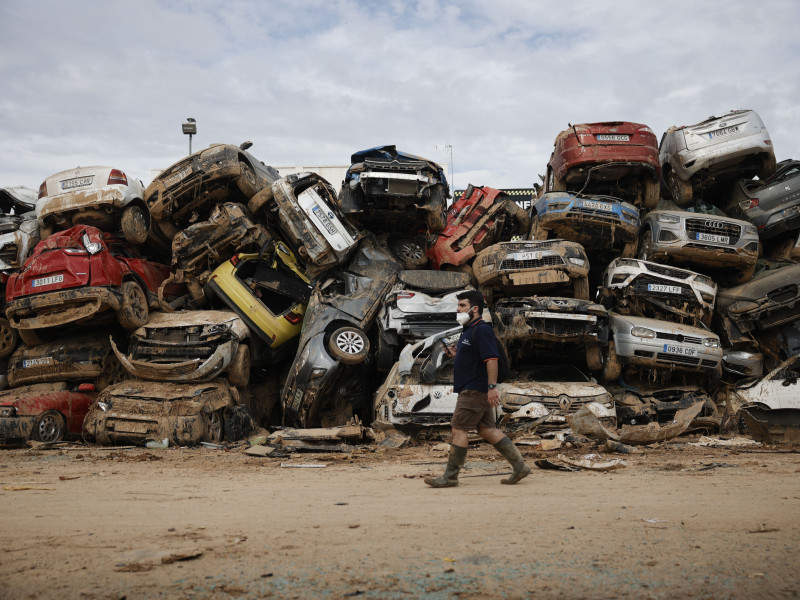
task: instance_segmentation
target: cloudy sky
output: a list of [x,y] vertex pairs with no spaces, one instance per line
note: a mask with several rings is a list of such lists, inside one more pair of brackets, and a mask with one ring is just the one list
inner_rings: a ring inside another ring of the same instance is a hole
[[215,142],[253,141],[252,154],[272,165],[345,165],[354,150],[386,144],[447,164],[451,154],[437,146],[452,145],[456,188],[470,183],[500,187],[529,187],[544,170],[556,134],[569,123],[625,119],[650,125],[658,137],[670,125],[691,124],[733,108],[756,108],[770,131],[778,159],[799,157],[800,107],[800,45],[797,41],[800,3],[792,1],[684,1],[656,2],[595,0],[583,2],[504,0],[484,1],[226,0],[156,0],[120,1],[0,0],[0,186],[25,185],[36,189],[47,175],[80,165],[107,164],[149,181],[151,169],[163,169],[189,152],[180,124],[188,116],[198,119],[194,150]]

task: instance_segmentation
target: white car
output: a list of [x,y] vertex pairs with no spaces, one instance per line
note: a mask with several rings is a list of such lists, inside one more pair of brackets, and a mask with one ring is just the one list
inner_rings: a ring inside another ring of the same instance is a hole
[[65,230],[75,225],[90,225],[111,233],[120,231],[127,241],[134,244],[143,244],[147,239],[150,226],[149,210],[143,200],[145,188],[141,180],[129,176],[122,170],[106,166],[90,166],[66,170],[50,176],[40,185],[36,207],[36,214],[41,230],[41,238],[45,239],[58,230]]
[[0,188],[0,272],[7,273],[22,266],[25,260],[29,256],[40,239],[39,234],[39,225],[36,219],[35,207],[37,196],[36,191],[23,186]]

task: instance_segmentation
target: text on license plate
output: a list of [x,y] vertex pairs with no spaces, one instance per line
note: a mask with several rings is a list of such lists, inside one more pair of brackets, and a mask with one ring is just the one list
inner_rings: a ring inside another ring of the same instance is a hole
[[661,293],[680,294],[682,290],[680,286],[675,286],[660,284],[648,284],[647,287],[648,291],[652,292]]
[[626,134],[599,134],[596,136],[598,141],[630,141],[630,136]]
[[52,365],[53,361],[52,357],[44,357],[40,358],[28,359],[23,360],[23,368],[27,368],[32,367],[46,365]]
[[689,356],[697,356],[697,349],[667,344],[664,344],[664,352],[678,355]]
[[336,234],[336,230],[331,220],[327,217],[319,206],[313,206],[312,211],[319,221],[329,234],[334,235]]
[[521,252],[513,254],[513,259],[517,261],[534,260],[538,260],[542,258],[542,251],[537,251],[535,252]]
[[586,208],[605,211],[609,212],[613,211],[613,205],[609,203],[600,202],[594,201],[583,201],[582,206]]
[[61,181],[61,189],[64,190],[87,186],[92,184],[94,176],[84,176]]
[[56,275],[42,278],[34,279],[32,283],[32,287],[39,287],[63,282],[64,278],[64,274],[60,274]]
[[187,177],[192,171],[192,167],[188,167],[165,179],[164,184],[169,187],[177,183]]
[[735,133],[739,131],[739,125],[733,126],[713,131],[708,133],[709,139],[714,139],[712,138],[728,135]]
[[711,234],[703,233],[697,233],[695,238],[699,241],[711,242],[727,244],[729,243],[730,239],[728,236],[723,236]]

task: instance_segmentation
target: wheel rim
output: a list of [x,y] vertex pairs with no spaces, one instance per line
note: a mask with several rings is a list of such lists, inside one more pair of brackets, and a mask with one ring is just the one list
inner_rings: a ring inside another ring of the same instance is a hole
[[364,341],[360,335],[355,332],[347,331],[339,334],[336,339],[336,345],[341,351],[352,355],[356,355],[363,351],[365,347]]
[[144,297],[144,293],[138,285],[134,284],[130,288],[130,306],[136,318],[140,320],[143,320],[147,318],[146,309],[146,298]]
[[422,258],[423,253],[420,247],[416,244],[412,242],[403,242],[400,247],[401,255],[405,258],[415,260]]
[[4,352],[9,350],[13,347],[14,343],[14,333],[8,322],[0,324],[0,352]]
[[209,417],[208,431],[210,440],[215,443],[222,441],[222,432],[223,428],[222,419],[219,411],[214,411]]
[[39,439],[44,442],[51,442],[59,440],[61,427],[59,421],[52,415],[45,415],[40,421],[38,428]]

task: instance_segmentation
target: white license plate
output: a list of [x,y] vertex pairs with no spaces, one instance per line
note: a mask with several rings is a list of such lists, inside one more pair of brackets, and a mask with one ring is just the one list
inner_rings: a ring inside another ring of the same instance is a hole
[[664,352],[678,355],[689,356],[696,356],[698,351],[694,348],[690,348],[672,345],[668,344],[664,344]]
[[27,368],[32,367],[46,365],[52,365],[53,361],[52,357],[41,357],[43,358],[27,359],[23,360],[23,368]]
[[709,139],[725,136],[735,133],[739,131],[739,125],[733,126],[713,131],[708,133]]
[[38,287],[50,285],[63,282],[64,278],[64,274],[61,274],[42,278],[34,279],[32,283],[32,287]]
[[517,261],[534,260],[538,260],[542,258],[542,251],[536,251],[534,252],[522,252],[516,253],[511,257]]
[[321,223],[322,225],[329,234],[334,235],[337,233],[335,228],[332,222],[320,207],[315,205],[312,209],[313,213]]
[[647,287],[648,291],[653,292],[661,293],[680,294],[682,290],[680,286],[675,286],[659,284],[648,284]]
[[66,190],[81,187],[88,186],[92,184],[94,176],[85,176],[61,181],[61,189]]
[[584,201],[580,204],[586,208],[611,212],[613,211],[613,205],[609,203],[600,202],[594,201]]
[[599,134],[596,136],[598,141],[630,141],[630,136],[626,134]]
[[179,182],[188,176],[192,171],[192,167],[188,167],[167,178],[164,182],[167,187],[169,187]]
[[703,233],[696,233],[696,240],[701,241],[719,243],[728,244],[730,239],[728,236],[723,236],[711,234]]

